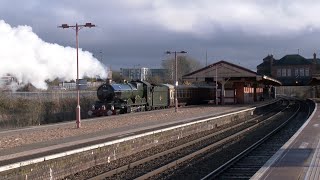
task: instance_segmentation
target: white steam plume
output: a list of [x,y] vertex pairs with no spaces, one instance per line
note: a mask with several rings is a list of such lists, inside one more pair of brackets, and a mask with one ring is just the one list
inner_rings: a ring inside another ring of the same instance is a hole
[[[49,79],[52,80],[56,78],[62,78],[66,80],[76,79],[76,52],[75,48],[61,46],[57,44],[53,44],[45,42],[42,40],[33,32],[31,27],[25,26],[12,27],[4,21],[0,19],[0,77],[8,73],[14,76],[22,83],[32,83],[36,88],[45,89],[47,88],[45,80]],[[102,78],[106,78],[107,74],[106,69],[90,52],[79,49],[79,79],[85,75],[91,77],[99,76]]]

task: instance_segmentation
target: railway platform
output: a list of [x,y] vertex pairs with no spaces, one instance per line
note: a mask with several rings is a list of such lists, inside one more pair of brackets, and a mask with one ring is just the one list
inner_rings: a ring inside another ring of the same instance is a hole
[[[59,149],[72,146],[77,146],[80,144],[86,144],[88,145],[97,143],[97,142],[109,140],[109,141],[141,133],[141,131],[148,131],[159,128],[172,126],[186,123],[198,118],[202,118],[208,116],[218,116],[234,112],[237,112],[252,107],[263,105],[265,103],[255,103],[257,104],[246,105],[242,105],[220,106],[214,107],[212,112],[210,112],[206,115],[198,116],[194,116],[187,118],[180,118],[178,113],[176,119],[170,118],[166,119],[157,118],[157,120],[141,122],[136,116],[144,114],[150,117],[148,114],[155,116],[159,116],[159,114],[166,114],[167,111],[174,111],[171,109],[167,110],[142,112],[133,114],[127,114],[119,116],[109,116],[91,119],[82,120],[82,127],[79,131],[87,131],[75,136],[76,135],[65,135],[64,131],[78,131],[78,130],[74,128],[74,122],[63,123],[26,128],[4,131],[0,131],[0,135],[4,137],[12,136],[16,139],[10,140],[5,140],[0,138],[0,141],[10,141],[14,144],[14,140],[20,139],[22,137],[34,136],[40,138],[46,134],[52,135],[51,131],[58,133],[61,133],[60,137],[53,137],[39,141],[31,142],[9,148],[0,148],[0,166],[5,164],[5,160],[28,155],[33,154],[38,151],[42,153],[43,152],[52,151],[57,152],[56,149]],[[101,122],[104,122],[108,126],[114,128],[103,128],[95,130],[95,129],[90,128]],[[126,119],[127,124],[114,125],[125,119]],[[182,107],[178,112],[184,112]],[[23,140],[29,139],[27,138]],[[42,133],[47,132],[49,133]]]
[[[274,99],[269,101],[259,102],[248,105],[210,106],[206,107],[211,111],[206,111],[200,116],[195,111],[200,111],[200,109],[189,107],[179,109],[179,113],[172,113],[173,109],[136,113],[135,115],[129,114],[118,116],[112,116],[86,120],[82,121],[82,128],[76,129],[73,122],[34,127],[5,131],[0,131],[0,144],[5,145],[0,147],[0,174],[10,170],[13,171],[16,169],[23,168],[36,163],[47,162],[50,160],[68,156],[80,152],[85,152],[94,149],[96,145],[103,143],[105,147],[112,142],[115,144],[140,134],[152,131],[158,131],[162,128],[167,128],[173,126],[178,126],[181,124],[191,123],[199,118],[210,116],[221,116],[230,113],[234,113],[261,106],[274,102]],[[139,118],[145,116],[143,121]],[[171,113],[174,117],[167,115]],[[24,144],[15,145],[20,142]],[[35,172],[35,168],[30,171]],[[193,114],[192,118],[189,114]],[[188,111],[188,108],[193,109]]]
[[265,164],[251,179],[256,180],[260,179],[269,180],[288,180],[297,179],[316,180],[320,180],[320,109],[319,104],[317,104],[314,111],[309,118],[299,130],[290,139],[287,143],[283,145],[281,149],[277,151],[277,153],[270,158]]

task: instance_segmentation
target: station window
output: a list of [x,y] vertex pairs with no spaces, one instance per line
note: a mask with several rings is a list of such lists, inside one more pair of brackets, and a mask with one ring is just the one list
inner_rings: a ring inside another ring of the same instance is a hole
[[304,73],[304,68],[300,68],[300,76],[305,76]]
[[299,76],[299,69],[297,68],[295,68],[295,76]]
[[282,75],[283,77],[287,76],[286,71],[286,69],[282,69]]
[[277,69],[277,77],[281,77],[281,69]]
[[287,69],[287,76],[290,77],[291,75],[291,69]]
[[310,68],[305,68],[305,76],[310,76],[309,69]]

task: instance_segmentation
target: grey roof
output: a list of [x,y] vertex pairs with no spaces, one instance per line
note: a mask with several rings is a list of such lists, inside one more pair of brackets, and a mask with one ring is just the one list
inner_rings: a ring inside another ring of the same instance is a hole
[[291,65],[303,65],[312,64],[312,61],[310,61],[307,59],[303,57],[298,54],[293,54],[291,55],[287,55],[283,57],[279,60],[276,60],[273,64],[274,66]]
[[[320,59],[318,58],[316,58],[316,63],[319,64],[320,64]],[[313,58],[311,59],[307,59],[308,61],[312,63],[313,62]]]

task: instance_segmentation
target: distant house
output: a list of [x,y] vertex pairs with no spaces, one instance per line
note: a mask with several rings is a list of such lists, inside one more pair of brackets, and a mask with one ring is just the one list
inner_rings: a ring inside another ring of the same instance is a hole
[[77,87],[75,82],[60,82],[58,87],[55,89],[54,87],[54,90],[73,90],[77,88],[75,87]]
[[15,81],[16,85],[14,86],[17,86],[13,89],[16,89],[20,87],[19,83],[18,83],[17,79],[9,74],[6,75],[1,77],[0,78],[0,90],[12,90],[13,86],[12,88],[12,85]]
[[0,79],[0,85],[8,85],[15,81],[15,78],[13,76],[7,75],[6,76],[2,76]]
[[280,59],[274,59],[273,55],[269,55],[263,59],[263,62],[257,66],[257,72],[258,74],[270,76],[280,81],[283,85],[288,86],[295,85],[308,85],[313,82],[313,80],[318,78],[320,73],[320,59],[317,58],[315,52],[312,58],[308,59],[298,54],[286,55]]

